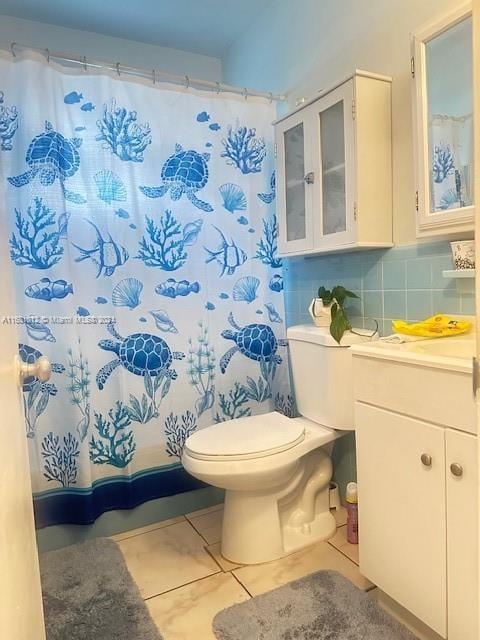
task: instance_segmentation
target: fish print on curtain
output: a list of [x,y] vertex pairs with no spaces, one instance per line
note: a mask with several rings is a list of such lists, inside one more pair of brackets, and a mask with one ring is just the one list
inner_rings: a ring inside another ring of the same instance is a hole
[[277,228],[272,148],[273,107],[266,102],[175,88],[157,88],[146,82],[62,69],[30,53],[21,57],[0,56],[0,152],[2,196],[12,228],[8,244],[14,274],[18,315],[26,319],[19,327],[21,359],[29,363],[44,354],[52,361],[52,376],[48,384],[29,377],[22,386],[38,527],[58,522],[90,522],[107,509],[132,507],[144,501],[202,486],[182,469],[180,459],[186,438],[196,430],[220,422],[277,409],[291,416],[293,412],[288,380],[288,351],[285,335],[281,260],[277,254]]

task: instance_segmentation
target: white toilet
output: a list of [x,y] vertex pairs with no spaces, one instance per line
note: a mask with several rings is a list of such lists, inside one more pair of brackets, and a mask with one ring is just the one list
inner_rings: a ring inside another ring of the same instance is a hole
[[342,431],[353,429],[352,356],[347,346],[372,339],[368,336],[345,333],[340,347],[330,335],[328,328],[303,325],[289,328],[287,332],[295,396],[300,417],[291,419],[275,412],[219,423],[196,432],[187,439],[182,458],[183,465],[190,474],[207,483],[226,490],[221,549],[222,555],[233,563],[254,564],[279,558],[317,541],[329,538],[336,532],[336,522],[329,509],[329,486],[332,474],[332,464],[326,446],[342,435]]

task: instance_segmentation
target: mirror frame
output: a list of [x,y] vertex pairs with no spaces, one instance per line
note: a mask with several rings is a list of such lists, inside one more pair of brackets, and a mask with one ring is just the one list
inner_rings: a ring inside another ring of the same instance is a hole
[[430,188],[429,165],[430,161],[428,143],[428,110],[427,87],[426,58],[426,44],[433,39],[467,18],[472,16],[472,7],[470,2],[432,23],[413,34],[411,44],[412,48],[411,71],[414,87],[412,94],[414,130],[415,204],[417,232],[417,237],[457,234],[463,232],[473,232],[474,226],[475,204],[465,207],[432,213],[430,205]]

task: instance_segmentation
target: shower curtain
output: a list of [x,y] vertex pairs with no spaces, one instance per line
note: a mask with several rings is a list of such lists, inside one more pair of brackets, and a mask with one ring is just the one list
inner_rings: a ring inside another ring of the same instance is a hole
[[473,155],[471,146],[473,123],[473,116],[457,117],[442,115],[434,115],[430,122],[430,145],[432,162],[431,185],[432,211],[439,211],[467,206],[473,204],[473,188],[472,177]]
[[106,510],[133,507],[144,501],[203,486],[184,471],[179,460],[186,439],[191,433],[214,423],[274,410],[292,415],[285,335],[281,261],[277,255],[277,228],[272,148],[273,107],[266,101],[161,85],[113,74],[85,72],[57,66],[30,52],[14,59],[7,53],[0,55],[0,178],[3,213],[10,221],[11,237],[2,239],[13,265],[18,315],[1,321],[18,323],[20,357],[28,363],[45,354],[52,364],[52,377],[47,383],[30,376],[23,382],[26,434],[28,440],[37,527],[60,523],[89,523]]

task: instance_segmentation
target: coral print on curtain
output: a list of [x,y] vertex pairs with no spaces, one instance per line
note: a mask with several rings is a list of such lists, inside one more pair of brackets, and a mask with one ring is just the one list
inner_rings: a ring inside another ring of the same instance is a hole
[[15,279],[17,312],[21,316],[19,354],[26,363],[46,354],[52,363],[52,379],[45,384],[33,377],[25,379],[22,391],[38,527],[60,522],[88,523],[108,509],[133,507],[146,500],[196,488],[201,484],[184,471],[180,461],[186,438],[195,431],[218,422],[278,409],[290,415],[292,403],[288,383],[288,347],[285,339],[282,264],[277,254],[277,228],[272,150],[273,107],[264,101],[149,84],[144,81],[66,70],[30,53],[15,57],[0,55],[0,148],[2,201],[12,229],[7,242]]

